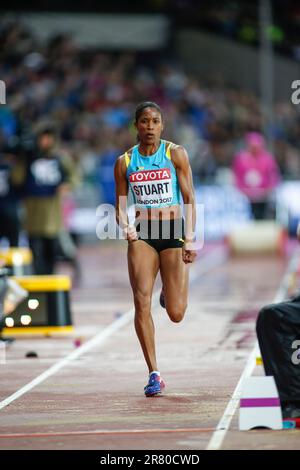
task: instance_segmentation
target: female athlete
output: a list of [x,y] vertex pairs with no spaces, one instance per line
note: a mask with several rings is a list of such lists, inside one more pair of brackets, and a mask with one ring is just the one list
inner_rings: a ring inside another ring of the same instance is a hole
[[[135,309],[135,327],[149,371],[149,380],[143,391],[147,397],[160,394],[165,385],[158,369],[155,348],[155,330],[151,312],[151,300],[154,283],[159,270],[163,284],[160,301],[172,322],[179,322],[183,319],[187,305],[188,289],[188,265],[193,262],[196,256],[193,243],[195,230],[195,200],[191,168],[186,150],[181,146],[161,139],[163,128],[162,110],[155,102],[143,102],[137,106],[135,114],[135,125],[138,135],[138,144],[133,147],[117,159],[115,166],[116,196],[116,219],[128,242],[128,265],[130,281],[133,293]],[[130,190],[135,204],[135,223],[130,225],[127,213],[127,197]],[[184,225],[180,199],[180,192],[184,203]]]

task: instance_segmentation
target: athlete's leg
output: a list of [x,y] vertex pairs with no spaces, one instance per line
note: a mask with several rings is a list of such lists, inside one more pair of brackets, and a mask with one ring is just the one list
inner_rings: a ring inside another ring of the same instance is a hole
[[159,256],[155,249],[144,241],[138,240],[128,243],[128,265],[130,281],[133,292],[135,308],[135,329],[142,348],[145,359],[150,372],[157,370],[157,366],[155,350],[155,343],[154,339],[155,331],[154,325],[151,313],[151,298],[154,284],[159,268]]
[[163,284],[163,289],[165,306],[170,319],[174,322],[180,322],[183,318],[187,307],[188,289],[189,267],[182,261],[182,248],[168,248],[160,252],[160,271]]

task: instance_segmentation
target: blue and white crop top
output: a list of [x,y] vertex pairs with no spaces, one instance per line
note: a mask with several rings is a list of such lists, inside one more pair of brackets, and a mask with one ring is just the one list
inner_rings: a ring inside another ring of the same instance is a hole
[[126,174],[130,190],[132,194],[135,206],[149,208],[157,208],[180,204],[180,190],[176,171],[171,159],[171,153],[170,151],[172,143],[162,140],[156,152],[149,156],[144,156],[139,153],[139,144],[133,147],[131,157],[125,152],[125,159],[127,170]]

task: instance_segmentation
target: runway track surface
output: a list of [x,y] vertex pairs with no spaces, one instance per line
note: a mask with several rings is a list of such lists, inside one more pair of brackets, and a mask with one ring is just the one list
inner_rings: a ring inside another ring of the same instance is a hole
[[[277,431],[259,430],[241,433],[237,428],[238,410],[234,409],[233,416],[220,440],[214,438],[218,425],[242,375],[255,343],[255,321],[260,308],[274,299],[288,265],[288,259],[266,256],[230,258],[222,245],[206,246],[191,269],[191,276],[189,305],[184,321],[178,324],[172,323],[158,303],[160,280],[156,284],[152,311],[156,328],[157,355],[162,376],[168,386],[161,397],[144,398],[143,388],[147,380],[147,372],[133,325],[132,295],[129,286],[126,261],[126,242],[117,244],[107,243],[79,249],[83,275],[81,284],[72,291],[72,309],[75,328],[74,335],[17,339],[7,350],[6,364],[0,364],[1,391],[0,396],[0,449],[99,449],[111,450],[134,449],[179,449],[183,450],[215,448],[228,449],[299,449],[299,431]],[[26,358],[25,353],[30,350],[36,351],[39,358]],[[263,367],[256,367],[253,374],[263,374]],[[74,339],[80,339],[83,346],[75,348]],[[68,266],[60,265],[60,272],[69,272]]]

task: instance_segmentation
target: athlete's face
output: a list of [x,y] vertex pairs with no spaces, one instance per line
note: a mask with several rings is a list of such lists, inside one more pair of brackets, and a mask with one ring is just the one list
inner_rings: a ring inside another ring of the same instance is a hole
[[160,138],[163,128],[162,116],[158,110],[154,108],[149,107],[144,109],[141,115],[138,120],[135,124],[138,134],[140,141],[146,144],[150,145],[156,143]]

